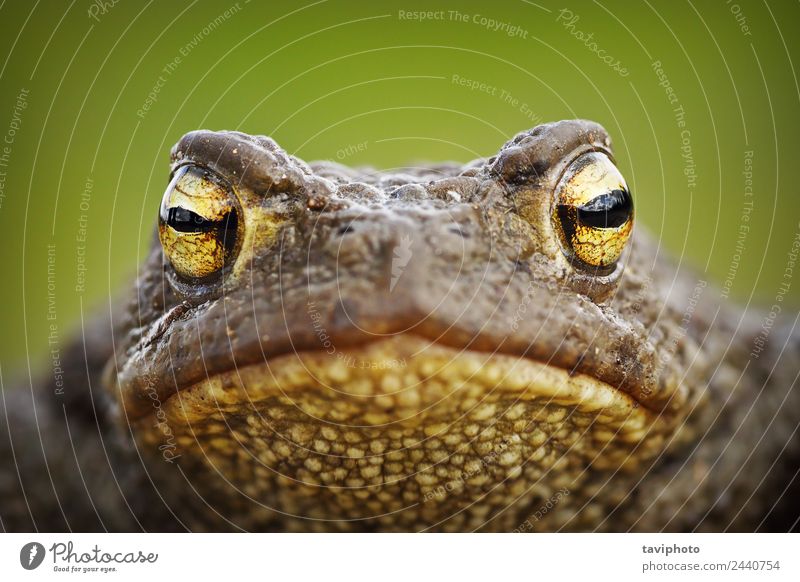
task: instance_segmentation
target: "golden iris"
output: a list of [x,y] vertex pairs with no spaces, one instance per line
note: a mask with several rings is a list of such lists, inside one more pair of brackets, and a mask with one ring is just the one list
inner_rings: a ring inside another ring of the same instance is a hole
[[165,255],[177,273],[186,279],[207,279],[217,274],[234,259],[238,244],[240,224],[238,202],[229,185],[220,177],[206,169],[195,166],[183,166],[176,171],[163,197],[159,214],[159,236]]
[[567,169],[556,188],[552,216],[562,247],[567,255],[582,266],[597,269],[609,268],[618,260],[632,232],[633,220],[633,200],[623,177],[607,155],[600,152],[590,152],[579,157]]

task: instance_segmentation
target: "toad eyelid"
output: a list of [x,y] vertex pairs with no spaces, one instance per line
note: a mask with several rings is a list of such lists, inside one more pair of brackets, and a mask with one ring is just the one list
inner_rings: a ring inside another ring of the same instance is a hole
[[585,155],[593,153],[599,153],[605,155],[616,168],[617,163],[611,152],[599,146],[591,145],[584,145],[573,150],[568,157],[565,157],[565,161],[559,172],[557,179],[554,182],[554,191],[564,178],[565,174],[572,166],[575,162]]

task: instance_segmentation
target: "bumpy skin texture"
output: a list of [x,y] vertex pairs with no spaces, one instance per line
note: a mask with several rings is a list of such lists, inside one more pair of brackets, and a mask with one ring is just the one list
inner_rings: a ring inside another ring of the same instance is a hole
[[244,232],[236,260],[218,280],[197,284],[176,276],[156,239],[124,315],[102,319],[74,349],[65,397],[56,397],[46,381],[28,391],[5,391],[0,439],[2,519],[6,529],[291,530],[521,530],[787,530],[797,519],[796,495],[798,399],[795,388],[800,344],[792,319],[775,325],[759,358],[749,356],[764,319],[723,302],[716,290],[692,273],[678,272],[639,227],[618,264],[601,275],[582,269],[566,256],[552,224],[553,192],[566,167],[584,152],[612,153],[607,132],[590,121],[563,121],[518,134],[493,157],[462,166],[446,164],[388,174],[329,163],[307,164],[286,154],[271,139],[232,132],[191,132],[172,149],[173,170],[189,162],[214,171],[233,185],[242,208]]

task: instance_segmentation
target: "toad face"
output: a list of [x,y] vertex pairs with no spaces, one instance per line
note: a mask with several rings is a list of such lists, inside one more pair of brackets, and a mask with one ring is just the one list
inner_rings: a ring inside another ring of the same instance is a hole
[[[565,121],[536,127],[506,143],[495,156],[464,165],[442,164],[390,174],[325,162],[307,164],[285,153],[272,139],[233,132],[195,131],[184,136],[172,150],[171,178],[159,212],[158,237],[140,276],[121,345],[106,375],[145,455],[158,458],[169,440],[172,459],[198,496],[225,522],[241,528],[416,529],[513,528],[555,491],[583,489],[616,473],[632,474],[661,451],[702,386],[690,376],[678,381],[685,355],[669,348],[681,316],[653,281],[653,244],[641,234],[633,245],[633,198],[613,160],[609,136],[597,123]],[[598,518],[573,495],[551,519],[587,524]]]

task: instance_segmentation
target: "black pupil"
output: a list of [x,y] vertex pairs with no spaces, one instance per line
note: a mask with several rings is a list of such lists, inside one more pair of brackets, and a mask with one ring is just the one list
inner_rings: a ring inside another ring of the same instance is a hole
[[632,198],[627,190],[621,189],[616,189],[599,196],[587,203],[577,208],[578,220],[580,224],[596,228],[617,228],[622,225],[630,218],[633,208]]
[[192,233],[207,232],[216,229],[219,223],[208,220],[197,214],[189,210],[178,207],[173,207],[168,210],[168,215],[167,222],[170,227],[179,232]]
[[223,245],[230,250],[235,245],[236,239],[237,219],[236,212],[232,211],[228,213],[219,221],[215,221],[209,220],[187,209],[179,207],[173,207],[168,210],[167,223],[170,227],[176,231],[186,233],[195,233],[214,232],[217,238],[222,241]]

